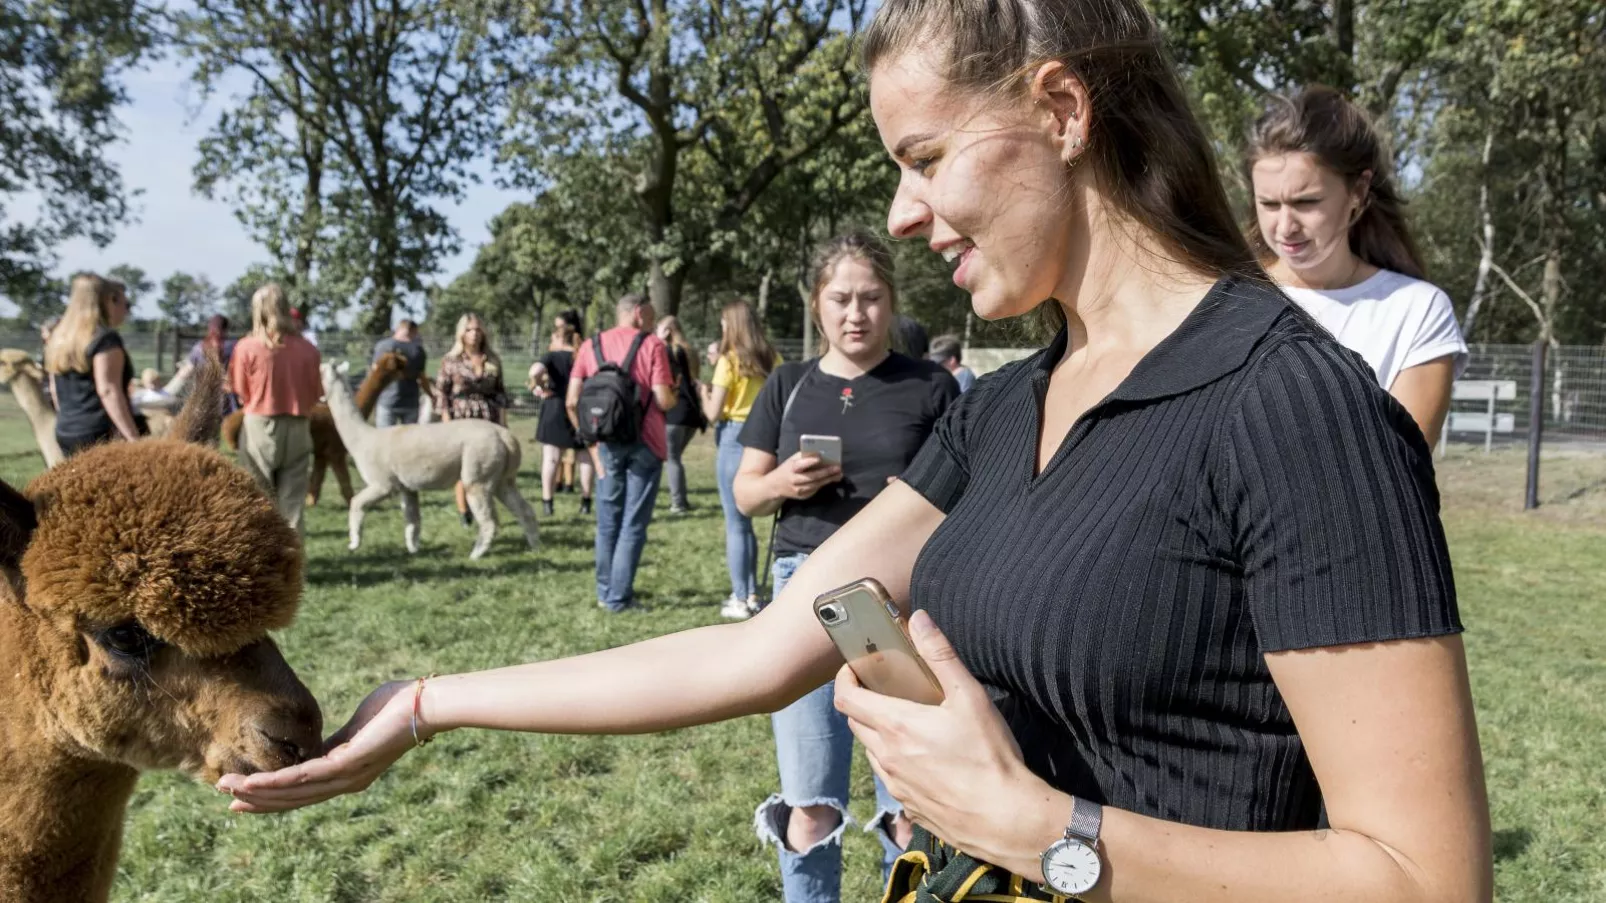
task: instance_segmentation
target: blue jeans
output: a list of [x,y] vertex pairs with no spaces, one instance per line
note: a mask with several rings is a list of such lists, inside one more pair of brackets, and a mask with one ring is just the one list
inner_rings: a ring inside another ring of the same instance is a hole
[[756,594],[757,542],[751,519],[741,513],[737,507],[734,495],[734,481],[742,458],[743,447],[737,439],[744,424],[731,421],[722,421],[716,427],[716,441],[717,445],[716,472],[718,488],[724,515],[727,566],[730,578],[732,598],[745,601]]
[[[847,808],[854,739],[845,717],[834,708],[834,680],[806,695],[772,717],[782,791],[766,799],[755,812],[755,829],[762,841],[777,846],[786,903],[835,903],[839,902],[842,865],[841,834],[852,820]],[[805,851],[791,851],[784,840],[792,807],[827,805],[837,810],[842,821],[830,835]],[[891,818],[904,809],[889,793],[878,776],[874,779],[878,810],[866,830],[876,832],[883,846],[883,880],[901,851],[888,832]],[[776,596],[807,556],[793,553],[777,558],[772,568]]]
[[419,419],[419,408],[393,408],[381,404],[375,410],[375,426],[382,428],[400,425],[417,424]]
[[605,472],[596,489],[596,583],[598,603],[615,613],[634,605],[633,582],[646,540],[647,528],[651,521],[663,463],[643,442],[626,445],[603,443],[598,448]]

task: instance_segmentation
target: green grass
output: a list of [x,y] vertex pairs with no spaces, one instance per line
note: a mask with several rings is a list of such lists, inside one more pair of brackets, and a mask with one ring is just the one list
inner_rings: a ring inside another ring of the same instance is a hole
[[[175,774],[144,777],[132,803],[114,900],[130,901],[776,900],[781,896],[773,853],[758,847],[750,826],[753,809],[776,785],[768,719],[753,719],[647,737],[593,738],[458,732],[408,756],[364,794],[275,818],[231,815],[219,795]],[[1535,516],[1520,513],[1521,458],[1458,453],[1440,466],[1493,807],[1499,900],[1556,903],[1606,900],[1606,767],[1599,752],[1606,730],[1606,531],[1588,506],[1601,507],[1606,457],[1561,459],[1547,470],[1547,507]],[[361,552],[344,550],[344,511],[328,502],[310,512],[308,585],[299,621],[280,638],[287,657],[319,698],[333,727],[379,681],[426,672],[472,669],[580,652],[713,622],[726,584],[721,529],[706,438],[690,451],[694,514],[672,519],[661,508],[638,584],[652,611],[632,617],[608,617],[593,603],[590,523],[576,515],[574,496],[559,496],[559,516],[543,520],[543,549],[528,553],[509,519],[487,559],[468,562],[471,535],[457,524],[448,493],[426,495],[423,551],[412,558],[403,553],[399,509],[392,503],[370,515]],[[878,845],[867,835],[848,834],[846,900],[877,900]],[[17,483],[40,467],[19,419],[0,415],[0,477]],[[874,803],[862,755],[855,774],[855,814],[868,818]],[[539,497],[531,461],[525,494]]]

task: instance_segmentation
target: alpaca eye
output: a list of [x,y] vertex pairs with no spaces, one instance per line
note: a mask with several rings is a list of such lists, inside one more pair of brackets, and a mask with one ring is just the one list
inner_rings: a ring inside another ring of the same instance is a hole
[[100,643],[115,654],[132,658],[147,658],[162,644],[135,621],[110,627],[99,636]]

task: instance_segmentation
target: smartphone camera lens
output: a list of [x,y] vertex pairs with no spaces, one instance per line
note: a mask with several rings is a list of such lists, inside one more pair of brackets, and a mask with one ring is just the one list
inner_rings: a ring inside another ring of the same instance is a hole
[[829,604],[819,608],[819,616],[822,622],[828,625],[835,625],[845,620],[846,616],[844,611],[839,605],[833,604]]

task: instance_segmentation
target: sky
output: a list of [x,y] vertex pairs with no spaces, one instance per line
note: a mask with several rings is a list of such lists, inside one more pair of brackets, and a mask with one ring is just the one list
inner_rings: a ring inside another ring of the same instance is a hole
[[[176,271],[203,274],[220,287],[228,285],[252,263],[267,261],[267,254],[253,242],[224,201],[206,199],[192,192],[191,171],[199,156],[197,146],[226,103],[226,98],[214,98],[202,108],[197,92],[188,85],[183,64],[169,57],[125,76],[129,102],[119,112],[126,139],[106,153],[120,171],[126,187],[144,192],[130,202],[135,218],[118,229],[114,240],[103,249],[84,238],[66,242],[59,249],[58,276],[84,270],[103,272],[123,262],[141,267],[156,284]],[[486,179],[482,184],[469,186],[463,204],[446,203],[440,208],[462,238],[462,251],[443,261],[442,271],[429,278],[445,283],[468,268],[479,245],[489,240],[488,224],[516,195]],[[137,303],[136,316],[156,316],[155,300],[148,298]],[[14,313],[14,307],[0,299],[0,317]],[[25,198],[16,198],[18,212],[32,207]]]

